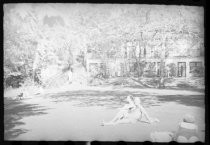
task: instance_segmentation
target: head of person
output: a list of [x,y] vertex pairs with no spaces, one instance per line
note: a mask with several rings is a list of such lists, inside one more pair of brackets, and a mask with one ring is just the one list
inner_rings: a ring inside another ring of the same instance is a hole
[[195,119],[194,116],[190,115],[191,114],[186,114],[183,118],[183,122],[190,123],[195,123]]
[[134,100],[134,102],[136,106],[140,106],[141,102],[140,98],[138,97],[137,96]]
[[132,95],[128,95],[130,96],[127,96],[126,101],[130,102],[134,102],[134,97]]

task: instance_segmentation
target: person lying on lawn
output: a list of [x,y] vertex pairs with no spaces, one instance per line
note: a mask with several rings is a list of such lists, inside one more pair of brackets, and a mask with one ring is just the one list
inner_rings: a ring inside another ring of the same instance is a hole
[[133,96],[129,96],[131,95],[127,96],[126,101],[130,104],[125,104],[124,107],[120,108],[120,110],[114,118],[110,121],[106,123],[102,122],[102,125],[112,125],[119,121],[120,120],[126,117],[130,111],[135,109],[136,107],[135,103],[134,105],[134,100]]
[[159,122],[159,120],[158,119],[154,119],[150,118],[146,111],[141,104],[141,102],[139,98],[135,98],[134,100],[133,96],[129,96],[128,95],[127,100],[129,103],[130,104],[126,104],[123,108],[122,107],[118,113],[111,121],[107,122],[102,121],[102,126],[107,125],[114,125],[124,123],[135,123],[139,121],[142,121],[142,117],[145,116],[146,121],[143,121],[147,123]]
[[140,116],[139,114],[140,118],[139,116],[138,121],[144,121],[142,120],[143,118],[147,119],[143,122],[150,123],[158,122],[160,121],[156,118],[151,118],[148,114],[145,109],[141,104],[140,98],[136,97],[134,100],[135,104],[137,107],[136,109],[138,114],[139,112]]

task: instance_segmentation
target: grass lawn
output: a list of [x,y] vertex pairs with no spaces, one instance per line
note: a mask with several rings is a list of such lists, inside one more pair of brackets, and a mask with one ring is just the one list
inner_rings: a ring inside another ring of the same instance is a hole
[[[4,114],[5,126],[5,139],[8,140],[81,140],[88,141],[92,140],[111,141],[116,141],[120,140],[129,141],[143,141],[150,140],[150,133],[156,131],[176,131],[178,124],[186,113],[194,115],[196,119],[196,122],[199,128],[199,134],[201,138],[201,141],[204,141],[205,125],[205,119],[204,92],[200,91],[186,90],[155,89],[149,88],[140,89],[136,88],[122,87],[85,87],[77,89],[72,86],[68,88],[47,92],[42,95],[36,95],[20,100],[16,100],[10,96],[5,95],[4,103],[5,115]],[[100,126],[102,120],[108,121],[112,119],[118,111],[118,108],[123,106],[125,103],[125,96],[129,95],[130,94],[136,97],[140,97],[143,105],[148,112],[150,116],[158,118],[161,122],[154,124],[148,124],[141,122],[134,124],[122,124],[114,126]]]

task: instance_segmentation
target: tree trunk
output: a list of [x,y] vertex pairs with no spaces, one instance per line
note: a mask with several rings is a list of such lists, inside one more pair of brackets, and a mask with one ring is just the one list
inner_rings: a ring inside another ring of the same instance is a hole
[[32,75],[33,79],[33,82],[35,82],[35,73],[37,66],[38,62],[39,64],[39,59],[38,52],[36,52],[35,58],[33,64],[33,71],[32,69],[33,73]]
[[161,46],[162,48],[161,47],[162,52],[161,55],[160,70],[160,75],[159,84],[159,88],[164,88],[165,86],[164,81],[164,77],[165,73],[164,75],[165,67],[166,53],[166,40],[167,36],[164,35],[163,41]]
[[165,87],[164,82],[164,73],[165,65],[164,67],[165,63],[164,65],[164,60],[165,59],[161,58],[160,67],[160,71],[159,84],[159,88],[164,88]]
[[137,62],[137,66],[138,68],[137,67],[138,71],[137,75],[138,73],[138,78],[140,78],[140,74],[141,76],[140,71],[141,71],[140,68],[141,70],[140,65],[140,61]]

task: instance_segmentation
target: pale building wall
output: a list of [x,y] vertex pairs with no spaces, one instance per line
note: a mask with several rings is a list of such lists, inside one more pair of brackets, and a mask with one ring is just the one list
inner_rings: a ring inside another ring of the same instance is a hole
[[[189,44],[184,40],[180,40],[182,41],[177,41],[179,42],[177,46],[174,46],[174,49],[170,50],[168,58],[165,61],[165,65],[172,63],[174,63],[178,68],[178,62],[185,62],[186,64],[186,77],[188,77],[191,75],[190,72],[190,62],[202,62],[202,63],[204,67],[204,57],[199,57],[200,53],[199,51],[200,49],[198,44],[191,48],[189,48]],[[146,56],[144,56],[144,48],[141,46],[140,46],[139,42],[134,43],[130,42],[128,42],[124,45],[126,45],[126,50],[124,47],[122,50],[122,59],[118,58],[117,57],[116,61],[110,60],[109,61],[107,65],[111,65],[109,67],[110,72],[114,73],[117,72],[119,76],[120,75],[123,74],[118,72],[121,70],[120,65],[120,63],[124,63],[123,64],[131,62],[135,62],[134,58],[129,58],[131,57],[130,53],[132,52],[133,47],[137,46],[136,47],[136,55],[135,53],[136,57],[140,50],[141,52],[141,60],[143,60],[147,62],[156,62],[156,73],[157,71],[157,62],[160,62],[160,59],[155,59],[154,56],[154,52],[157,51],[161,52],[161,49],[158,47],[154,47],[153,50],[150,50],[150,47],[147,47],[146,50]],[[87,61],[87,64],[93,63],[95,62],[100,63],[102,62],[98,59],[92,59]],[[125,50],[127,53],[127,58],[125,58]],[[127,64],[127,69],[129,72],[129,67]],[[183,54],[180,54],[180,50],[181,52]]]

